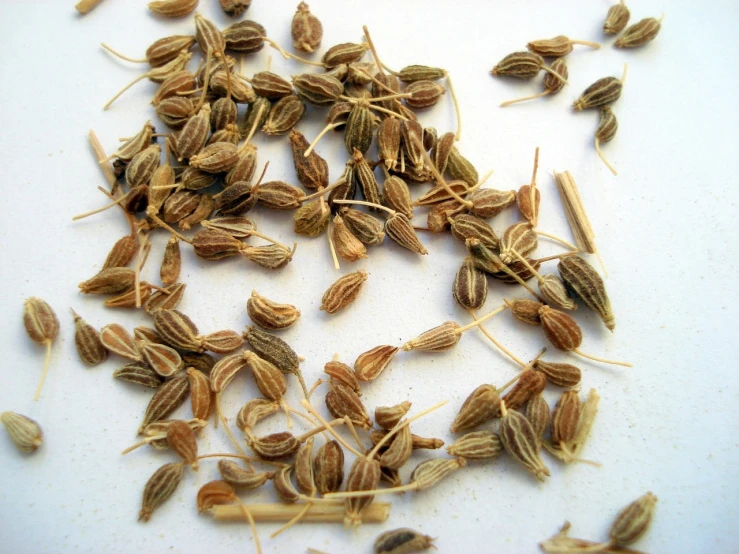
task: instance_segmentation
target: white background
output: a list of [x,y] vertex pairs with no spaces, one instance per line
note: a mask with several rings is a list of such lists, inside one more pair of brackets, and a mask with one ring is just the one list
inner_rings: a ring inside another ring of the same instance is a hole
[[[652,44],[639,50],[619,51],[599,33],[609,1],[515,2],[351,2],[314,0],[310,5],[325,27],[324,46],[361,39],[361,24],[368,24],[384,62],[395,69],[416,62],[448,68],[455,80],[465,122],[460,149],[481,172],[496,169],[488,186],[514,190],[529,180],[535,145],[541,146],[542,229],[571,238],[550,173],[569,169],[577,180],[610,275],[607,284],[618,324],[613,335],[585,308],[575,314],[585,333],[582,350],[635,363],[633,370],[575,361],[584,370],[583,393],[595,386],[603,398],[585,457],[603,463],[602,469],[579,465],[565,467],[547,456],[552,477],[542,485],[504,455],[495,464],[470,466],[428,492],[394,497],[390,521],[352,531],[329,525],[300,525],[273,541],[267,537],[278,525],[260,525],[265,552],[368,552],[377,533],[408,525],[434,536],[440,552],[532,552],[568,518],[576,536],[603,541],[616,511],[650,489],[660,498],[650,533],[635,548],[651,552],[739,552],[738,507],[736,294],[737,108],[737,8],[735,2],[633,1],[632,21],[666,12],[661,33]],[[143,1],[107,0],[87,18],[77,18],[70,1],[3,1],[0,5],[1,175],[4,207],[0,225],[0,301],[4,314],[0,406],[37,418],[45,432],[44,446],[32,456],[20,455],[5,436],[0,436],[0,550],[11,552],[253,552],[248,526],[219,524],[196,512],[195,495],[200,485],[217,477],[215,462],[203,462],[198,474],[189,472],[172,498],[145,524],[136,522],[144,483],[158,466],[176,459],[172,453],[144,448],[122,458],[118,452],[132,443],[150,393],[110,378],[121,358],[88,370],[76,357],[70,306],[98,327],[115,320],[130,328],[147,322],[143,315],[103,309],[99,298],[78,295],[76,284],[94,274],[126,227],[117,209],[74,224],[71,217],[107,202],[95,187],[104,184],[85,137],[94,128],[109,153],[154,114],[148,102],[156,85],[142,81],[105,113],[100,108],[112,94],[146,68],[115,60],[99,48],[101,40],[136,58],[161,35],[192,32],[192,19],[173,22],[150,17]],[[398,344],[446,320],[470,321],[450,296],[451,282],[465,249],[450,236],[422,236],[431,254],[418,258],[390,243],[371,249],[369,260],[342,266],[342,273],[363,268],[371,274],[359,299],[345,312],[331,317],[317,310],[324,290],[335,278],[325,238],[300,238],[294,262],[278,273],[265,272],[242,258],[206,264],[184,248],[186,295],[181,307],[205,332],[248,325],[244,304],[252,288],[275,300],[298,304],[303,314],[297,326],[281,334],[304,356],[306,381],[313,382],[336,351],[350,365],[358,354],[378,344]],[[446,398],[450,404],[412,426],[415,433],[453,441],[447,427],[466,395],[481,382],[504,383],[517,372],[478,332],[469,332],[452,352],[434,355],[401,353],[377,381],[364,388],[369,409],[411,399],[414,413]],[[532,40],[558,35],[605,42],[600,52],[578,47],[568,58],[571,84],[556,97],[500,110],[500,101],[539,91],[538,84],[492,79],[488,71],[501,58]],[[573,113],[569,105],[589,83],[606,75],[620,75],[625,61],[630,69],[622,97],[613,108],[621,124],[617,138],[603,148],[620,172],[612,177],[591,147],[597,113]],[[58,313],[63,328],[54,347],[50,374],[40,401],[32,402],[44,350],[27,338],[21,322],[23,299],[33,294],[48,300]],[[487,327],[522,358],[532,357],[545,342],[541,331],[518,324],[506,312]],[[289,28],[295,2],[255,0],[247,16],[264,24],[270,36],[289,48]],[[260,162],[271,161],[267,178],[296,183],[286,139],[258,137]],[[251,213],[263,231],[287,243],[294,239],[291,216],[259,209]],[[266,50],[247,59],[246,74],[263,69],[270,54],[274,70],[286,76],[307,70]],[[250,376],[238,376],[223,399],[229,415],[257,392]],[[448,96],[421,119],[443,132],[456,126]],[[335,136],[318,147],[337,178],[346,158],[342,141]],[[222,431],[209,428],[198,444],[203,453],[229,448]],[[493,283],[483,314],[521,291]],[[158,234],[144,278],[156,282],[165,236]],[[323,117],[313,109],[299,127],[309,138],[317,134]],[[229,23],[212,0],[202,0],[201,11],[223,27]],[[275,500],[270,485],[259,493],[242,495],[246,502]],[[500,232],[519,215],[511,209],[493,223]],[[538,251],[544,255],[562,250],[544,238]],[[285,421],[277,416],[258,432],[282,429]],[[296,405],[301,395],[291,377],[289,397]],[[444,451],[414,455],[413,464]],[[545,394],[553,406],[559,391]],[[550,359],[572,360],[558,351]],[[189,418],[188,405],[177,414]]]

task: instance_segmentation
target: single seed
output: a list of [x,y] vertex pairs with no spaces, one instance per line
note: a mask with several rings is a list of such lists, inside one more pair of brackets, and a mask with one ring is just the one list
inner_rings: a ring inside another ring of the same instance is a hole
[[322,302],[320,309],[332,314],[344,309],[350,305],[357,297],[364,283],[368,279],[367,271],[361,270],[346,275],[340,278],[329,287],[323,295]]
[[118,267],[126,267],[133,259],[137,251],[138,247],[136,239],[134,235],[126,235],[117,241],[109,253],[103,265],[103,269]]
[[288,133],[302,118],[305,112],[305,106],[298,96],[291,94],[277,101],[272,107],[266,119],[262,129],[267,135],[280,135]]
[[247,470],[230,460],[219,460],[218,465],[218,469],[222,479],[230,485],[243,490],[252,490],[260,487],[269,480],[274,477],[274,472],[256,472]]
[[520,321],[527,324],[536,326],[541,325],[541,319],[538,311],[543,307],[542,303],[526,299],[515,299],[510,302],[506,301],[511,310],[511,314]]
[[108,358],[108,351],[102,343],[99,332],[93,327],[81,318],[77,313],[72,310],[75,326],[75,344],[79,357],[85,363],[92,366],[100,364]]
[[232,17],[239,17],[249,8],[251,4],[251,0],[219,0],[220,6],[223,12]]
[[255,323],[264,328],[273,330],[288,328],[296,322],[300,315],[300,311],[294,305],[276,303],[260,295],[256,291],[252,291],[251,296],[247,302],[247,312],[249,316]]
[[552,72],[547,72],[542,82],[543,91],[535,95],[528,96],[500,103],[502,107],[529,100],[543,97],[551,94],[555,94],[562,90],[569,76],[568,69],[565,58],[557,58],[550,64],[549,68]]
[[199,490],[197,496],[197,505],[199,513],[209,510],[214,506],[219,505],[227,505],[232,503],[237,500],[235,492],[229,483],[222,481],[211,481],[202,486]]
[[190,389],[191,410],[194,418],[207,421],[212,410],[213,404],[212,394],[209,379],[204,373],[192,367],[188,367],[186,372],[189,383]]
[[487,294],[487,278],[485,273],[476,268],[471,260],[466,259],[456,274],[453,285],[453,296],[459,305],[466,309],[479,309],[484,304]]
[[563,449],[575,439],[582,409],[582,405],[577,391],[570,390],[564,392],[559,399],[554,409],[552,416],[552,434],[551,441],[554,448]]
[[609,8],[603,27],[604,34],[611,35],[615,35],[621,32],[627,25],[630,17],[630,12],[623,0]]
[[13,442],[21,452],[32,452],[39,448],[42,444],[43,433],[40,427],[36,421],[20,414],[9,411],[5,411],[0,416],[0,421],[5,428]]
[[400,348],[387,345],[381,345],[359,355],[354,364],[354,372],[357,378],[362,381],[371,381],[375,379],[386,369],[388,365],[397,353]]
[[559,350],[570,351],[578,349],[582,342],[582,332],[578,324],[566,313],[550,308],[546,305],[539,308],[539,315],[542,327],[549,341]]
[[361,396],[361,391],[358,379],[354,371],[349,366],[338,361],[334,360],[325,364],[323,372],[330,376],[330,382],[332,385],[339,384],[345,385],[352,390],[359,396]]
[[308,4],[301,2],[298,6],[297,10],[292,20],[291,29],[291,34],[294,48],[299,51],[310,53],[314,52],[321,43],[323,36],[323,28],[321,22],[310,11]]
[[600,117],[598,126],[596,130],[594,142],[596,151],[601,159],[613,174],[617,175],[615,168],[611,165],[600,150],[600,144],[608,142],[612,140],[616,133],[618,128],[618,122],[609,105],[600,108]]
[[353,234],[345,224],[341,215],[337,214],[334,218],[331,234],[332,240],[335,246],[336,252],[340,257],[350,262],[354,262],[367,257],[365,245],[356,237]]
[[643,19],[627,28],[624,32],[616,41],[614,45],[620,48],[632,48],[642,46],[653,40],[657,35],[661,27],[662,16],[658,19],[650,17]]
[[581,378],[581,370],[572,364],[546,362],[540,359],[535,362],[533,368],[545,374],[548,381],[557,386],[564,387],[574,387],[580,384]]
[[198,449],[196,439],[193,430],[187,422],[180,420],[175,420],[168,427],[166,434],[167,441],[169,445],[179,456],[183,458],[184,462],[190,465],[192,469],[197,471],[198,467],[198,461],[197,457]]
[[172,285],[178,281],[181,268],[181,256],[179,244],[179,239],[173,234],[169,240],[166,246],[160,270],[160,277],[163,284],[167,286]]
[[299,448],[301,444],[299,440],[289,432],[281,432],[261,437],[252,437],[247,440],[250,447],[260,456],[266,460],[270,461],[288,457],[294,454]]
[[312,456],[314,437],[309,437],[303,445],[299,448],[295,458],[294,467],[297,489],[302,493],[309,496],[313,496],[318,491],[314,482],[314,477]]
[[375,422],[384,429],[389,430],[393,428],[400,423],[401,419],[405,416],[411,407],[411,403],[407,401],[401,402],[403,403],[388,407],[377,407],[375,410]]
[[609,534],[612,545],[620,547],[630,546],[644,535],[648,529],[654,514],[656,504],[658,499],[653,493],[649,492],[630,504],[619,513],[611,527]]
[[152,515],[153,511],[166,501],[174,492],[181,481],[184,474],[183,469],[183,462],[166,464],[158,469],[150,478],[147,482],[144,489],[141,509],[139,513],[139,520],[148,521]]
[[600,45],[594,42],[578,40],[572,40],[563,35],[559,35],[551,39],[544,39],[530,42],[526,45],[528,50],[544,57],[563,57],[573,51],[573,45],[584,45],[595,49],[599,49]]
[[464,435],[447,448],[447,452],[451,455],[457,457],[461,457],[467,460],[484,461],[496,459],[499,455],[503,448],[500,438],[497,434],[489,431],[476,431]]
[[545,373],[531,369],[527,369],[520,374],[515,384],[507,394],[502,397],[502,399],[510,410],[514,410],[519,408],[526,404],[529,400],[543,391],[546,386],[547,381]]
[[500,398],[495,386],[488,384],[483,384],[478,387],[468,396],[454,420],[451,426],[451,431],[455,433],[468,430],[478,426],[491,420],[498,415],[499,411]]
[[540,392],[528,401],[526,408],[526,418],[531,425],[535,433],[539,439],[539,444],[541,444],[542,438],[546,430],[550,423],[550,408]]
[[181,373],[174,378],[164,383],[153,395],[146,409],[143,421],[139,429],[139,434],[150,423],[164,419],[185,402],[189,393],[189,383],[186,374]]
[[267,417],[277,412],[281,409],[280,402],[269,400],[262,398],[258,398],[249,401],[240,409],[236,419],[237,426],[243,431],[251,431],[256,424]]
[[606,77],[600,79],[585,89],[579,98],[574,102],[573,107],[575,111],[580,111],[584,109],[597,108],[611,104],[619,99],[622,91],[626,72],[626,66],[624,66],[624,74],[620,80],[614,77]]
[[540,458],[538,438],[532,426],[524,416],[515,410],[507,410],[504,402],[500,402],[500,409],[502,416],[499,430],[501,441],[507,452],[522,466],[535,475],[537,479],[543,481],[545,476],[549,476],[549,470]]
[[175,18],[187,16],[195,10],[199,3],[199,0],[158,0],[147,3],[150,10],[158,15],[170,18]]
[[150,315],[161,309],[176,309],[184,294],[186,286],[184,283],[176,283],[161,290],[158,290],[151,294],[149,298],[143,305],[145,311]]
[[339,491],[344,478],[344,454],[342,448],[336,440],[332,440],[327,442],[319,448],[313,461],[313,471],[316,488],[319,494],[323,495],[327,493]]
[[337,384],[325,395],[325,402],[329,412],[336,418],[341,418],[348,416],[352,422],[354,424],[365,429],[370,429],[372,424],[370,417],[366,409],[356,393],[351,389],[341,384]]
[[159,388],[164,382],[164,378],[143,362],[134,362],[123,367],[117,370],[112,374],[114,378],[144,386],[152,388]]
[[597,313],[609,330],[613,331],[615,327],[615,319],[603,280],[593,268],[582,258],[578,256],[568,256],[561,259],[558,265],[558,271],[567,285],[589,308]]

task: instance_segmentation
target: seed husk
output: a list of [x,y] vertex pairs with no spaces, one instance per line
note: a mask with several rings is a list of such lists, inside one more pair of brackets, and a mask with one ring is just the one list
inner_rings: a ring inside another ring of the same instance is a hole
[[357,297],[364,283],[368,277],[367,271],[360,270],[359,271],[348,274],[340,278],[327,289],[322,298],[322,303],[320,309],[332,314],[342,310],[349,306]]
[[559,448],[572,442],[575,438],[582,408],[582,404],[577,391],[570,390],[564,392],[560,397],[554,409],[552,416],[552,435],[551,439],[553,447]]
[[452,456],[461,457],[467,460],[484,461],[496,459],[499,455],[503,448],[500,438],[498,435],[490,431],[483,430],[483,431],[470,432],[457,439],[454,444],[447,447],[447,452]]
[[513,301],[507,302],[511,310],[511,314],[520,321],[527,324],[536,326],[541,325],[541,321],[539,311],[543,304],[539,302],[527,299],[514,299]]
[[256,398],[246,403],[239,411],[236,420],[237,427],[243,431],[252,430],[255,425],[263,419],[279,411],[281,407],[279,402],[261,398]]
[[302,493],[309,496],[314,496],[317,490],[314,481],[314,474],[313,469],[312,456],[314,437],[309,437],[301,447],[299,448],[295,458],[294,467],[297,489]]
[[11,439],[18,449],[23,452],[33,452],[41,446],[43,441],[43,434],[41,429],[37,422],[32,419],[12,411],[5,411],[0,416],[0,421],[3,425],[8,433]]
[[299,51],[310,53],[314,52],[320,44],[323,37],[323,28],[319,19],[311,13],[308,4],[301,2],[298,6],[291,23],[291,34],[294,48]]
[[[364,457],[358,457],[351,466],[346,483],[346,491],[350,492],[375,490],[379,484],[381,471],[381,467],[379,462],[375,460],[371,460]],[[375,495],[366,495],[364,496],[348,498],[345,501],[345,525],[351,525],[355,526],[361,523],[361,519],[360,512],[373,501]]]
[[103,269],[118,267],[125,267],[133,260],[138,248],[137,242],[135,236],[131,235],[126,235],[116,242],[109,253],[103,265]]
[[456,332],[460,327],[455,321],[448,321],[438,326],[423,333],[417,337],[405,343],[400,349],[405,351],[416,350],[433,352],[444,351],[450,349],[458,343],[461,337],[461,333]]
[[454,180],[446,183],[447,186],[441,185],[437,185],[419,198],[412,204],[415,206],[430,206],[451,200],[453,197],[450,190],[459,196],[464,197],[470,187],[464,181],[458,180]]
[[218,469],[222,479],[230,485],[243,490],[252,490],[260,487],[274,476],[274,472],[258,472],[250,471],[242,467],[235,462],[230,460],[219,460],[218,465]]
[[354,363],[354,372],[357,378],[362,381],[371,381],[377,378],[386,368],[398,351],[398,347],[386,345],[382,345],[360,354]]
[[301,495],[296,489],[291,480],[292,466],[288,466],[277,470],[273,479],[273,484],[277,494],[283,502],[292,503],[299,501]]
[[244,355],[248,365],[251,370],[257,385],[262,395],[270,400],[279,401],[284,395],[287,389],[287,381],[284,375],[275,365],[268,361],[251,352],[245,352]]
[[339,99],[343,92],[343,84],[333,76],[325,74],[304,74],[294,77],[292,83],[298,94],[301,98],[313,106],[322,107],[326,107],[332,104]]
[[453,236],[464,243],[468,238],[474,238],[478,240],[488,249],[495,250],[499,249],[499,239],[490,225],[479,217],[469,214],[460,214],[451,218],[451,232]]
[[379,457],[380,464],[384,467],[392,469],[399,469],[404,466],[411,456],[413,448],[412,441],[411,427],[406,425],[393,437],[389,445]]
[[186,372],[190,387],[191,410],[194,418],[207,421],[212,410],[213,404],[212,394],[209,379],[204,373],[192,367],[188,367]]
[[166,434],[167,441],[170,447],[179,455],[183,458],[184,462],[190,465],[194,470],[198,470],[198,464],[197,455],[198,451],[196,439],[193,430],[187,422],[180,420],[175,420],[168,427]]
[[506,208],[512,205],[516,200],[516,191],[502,191],[487,188],[485,189],[479,189],[471,194],[467,200],[472,201],[472,206],[470,209],[470,213],[482,219],[489,219],[499,214]]
[[125,292],[133,286],[135,278],[135,273],[132,269],[121,267],[112,267],[114,268],[103,269],[96,275],[90,279],[79,284],[80,291],[84,294],[117,294]]
[[373,545],[375,554],[403,554],[425,550],[434,547],[433,543],[434,539],[430,536],[424,535],[410,528],[400,528],[391,531],[387,531],[378,536]]
[[518,258],[513,253],[514,250],[521,256],[525,257],[534,252],[538,246],[538,236],[534,230],[532,224],[527,222],[519,222],[507,228],[500,240],[500,258],[505,264],[509,264]]
[[329,173],[327,162],[313,150],[305,157],[305,153],[310,146],[306,138],[294,128],[290,133],[289,137],[292,149],[293,157],[298,180],[304,187],[313,190],[328,187]]
[[77,313],[73,311],[75,327],[75,345],[79,356],[82,361],[88,365],[92,366],[100,364],[108,358],[108,351],[102,343],[99,332],[93,327],[81,318]]
[[152,515],[153,511],[166,501],[174,492],[181,481],[184,474],[183,467],[183,463],[169,463],[162,466],[150,477],[145,486],[143,494],[142,505],[139,515],[139,520],[148,521]]
[[623,0],[609,8],[603,27],[604,34],[611,35],[615,35],[621,32],[627,25],[630,17],[630,11],[623,1]]
[[377,137],[378,157],[385,165],[388,170],[393,170],[396,168],[401,141],[401,121],[395,117],[388,117],[381,122],[377,130]]
[[413,208],[409,188],[405,181],[400,177],[393,175],[388,175],[383,184],[382,199],[383,205],[400,213],[410,220],[413,218]]
[[542,392],[546,385],[547,381],[545,373],[531,369],[527,369],[521,373],[517,381],[511,389],[502,399],[508,408],[512,410],[520,408],[532,398]]
[[408,400],[394,406],[384,407],[377,407],[375,410],[375,421],[377,425],[386,430],[390,430],[396,426],[411,408],[411,404]]
[[404,99],[406,104],[413,109],[426,109],[436,104],[445,93],[446,89],[442,86],[429,80],[419,80],[413,82],[406,87],[405,92],[413,96]]
[[359,61],[368,49],[368,45],[365,43],[358,44],[354,43],[340,43],[328,49],[322,58],[322,62],[327,69],[331,69],[343,64],[350,64]]
[[211,372],[210,378],[211,388],[214,393],[222,393],[236,374],[246,368],[247,364],[246,358],[241,352],[224,357],[215,364]]
[[154,325],[157,331],[167,343],[174,347],[195,352],[203,351],[201,338],[197,327],[188,316],[177,310],[159,310],[153,314],[153,319]]
[[331,212],[327,205],[319,199],[304,203],[294,214],[294,229],[297,234],[313,237],[320,235],[325,230],[328,225],[330,220]]
[[123,367],[117,370],[112,374],[114,378],[144,386],[152,388],[159,388],[164,382],[164,378],[143,362],[134,362]]
[[138,347],[144,359],[148,365],[158,373],[164,377],[170,377],[178,372],[183,367],[183,363],[178,352],[171,347],[161,344],[154,344],[139,340]]
[[620,35],[613,45],[620,48],[632,48],[642,46],[652,41],[657,35],[661,27],[661,19],[651,18],[645,18],[627,28],[621,36]]
[[143,421],[139,429],[139,434],[150,423],[164,419],[185,402],[189,393],[189,382],[185,373],[180,373],[174,378],[167,381],[159,387],[152,397],[146,409]]
[[365,429],[370,429],[372,424],[370,417],[366,409],[356,393],[352,389],[341,384],[335,384],[325,396],[325,402],[329,412],[336,418],[341,418],[348,416],[352,422],[354,424]]
[[487,278],[485,273],[476,268],[471,260],[466,259],[456,274],[453,286],[453,296],[459,305],[466,309],[478,309],[483,306],[487,295]]
[[197,505],[199,513],[209,510],[214,506],[221,505],[227,505],[235,502],[237,498],[234,490],[230,484],[224,481],[211,481],[202,486],[198,491],[197,496]]
[[251,296],[247,302],[247,312],[250,318],[257,324],[266,329],[283,329],[289,327],[295,323],[300,315],[300,311],[294,305],[276,303],[260,295],[256,291],[252,291]]
[[483,384],[478,387],[467,397],[454,420],[451,426],[451,431],[455,433],[468,430],[491,420],[498,415],[500,398],[495,386],[488,384]]
[[559,261],[558,270],[562,278],[570,289],[592,310],[596,312],[609,330],[613,331],[615,327],[615,319],[603,280],[587,261],[578,256],[567,256]]
[[540,458],[539,451],[539,440],[532,426],[524,416],[515,410],[507,410],[504,402],[501,402],[500,409],[502,416],[499,430],[501,441],[507,452],[522,466],[535,475],[537,479],[543,481],[545,476],[549,476],[549,470]]
[[403,214],[398,212],[392,215],[386,220],[385,227],[386,234],[394,241],[401,246],[406,249],[419,254],[424,255],[429,253],[420,241],[409,219]]
[[103,346],[111,352],[118,355],[134,361],[143,361],[140,350],[137,344],[125,328],[118,324],[111,324],[104,326],[101,330],[101,341]]
[[318,493],[322,495],[339,490],[344,478],[344,454],[342,448],[336,440],[332,440],[327,442],[319,448],[313,461],[313,470],[315,485]]
[[361,100],[354,104],[347,119],[344,135],[344,140],[347,151],[351,156],[356,151],[362,154],[366,153],[372,142],[375,123],[375,117],[369,109],[369,103],[365,100]]
[[656,504],[658,499],[653,493],[649,492],[624,508],[617,516],[609,532],[609,536],[613,545],[620,547],[625,547],[631,545],[639,539],[646,533],[648,529],[654,514]]

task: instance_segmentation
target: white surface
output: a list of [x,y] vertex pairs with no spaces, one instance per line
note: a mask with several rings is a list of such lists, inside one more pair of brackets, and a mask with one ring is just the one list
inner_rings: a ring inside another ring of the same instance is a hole
[[[633,370],[575,361],[584,370],[583,391],[595,386],[603,399],[585,457],[604,463],[601,469],[580,465],[564,467],[547,457],[553,476],[541,485],[506,456],[491,465],[471,465],[431,491],[394,498],[389,522],[349,531],[330,525],[300,525],[273,541],[267,538],[277,525],[260,525],[265,552],[303,552],[308,546],[329,552],[370,552],[374,536],[387,529],[409,525],[436,537],[439,552],[537,552],[536,543],[554,533],[566,518],[573,523],[575,536],[602,540],[617,510],[650,489],[660,498],[652,531],[635,547],[652,553],[739,552],[737,456],[736,230],[737,126],[737,8],[735,2],[631,2],[632,21],[666,12],[662,32],[648,48],[625,52],[612,48],[610,38],[598,53],[580,47],[568,58],[571,85],[554,98],[499,110],[498,102],[539,91],[535,84],[493,80],[487,72],[501,57],[533,40],[563,33],[581,39],[603,41],[599,29],[610,2],[391,2],[354,3],[314,0],[310,6],[326,27],[324,46],[361,39],[361,24],[368,24],[384,62],[395,68],[419,62],[451,69],[465,116],[461,151],[483,172],[496,169],[489,186],[514,189],[529,181],[534,146],[541,146],[542,229],[570,237],[550,171],[570,169],[579,185],[611,277],[607,282],[618,324],[613,336],[584,308],[575,313],[585,332],[585,351],[634,362]],[[5,210],[0,225],[2,254],[0,300],[5,312],[0,406],[37,418],[46,433],[43,448],[32,456],[20,455],[5,436],[0,436],[0,550],[7,552],[253,552],[248,526],[218,525],[195,511],[197,487],[217,476],[215,462],[204,462],[197,474],[189,472],[176,493],[145,525],[136,522],[144,482],[159,465],[176,459],[172,453],[142,449],[122,458],[118,452],[132,442],[150,392],[112,380],[111,373],[124,362],[113,357],[104,365],[88,370],[76,359],[70,306],[97,327],[116,320],[130,328],[146,321],[142,315],[103,309],[99,298],[79,296],[75,285],[98,271],[111,245],[127,230],[117,209],[74,224],[70,216],[106,203],[95,187],[104,183],[86,142],[87,129],[94,128],[108,152],[154,114],[147,102],[156,85],[141,82],[105,113],[100,108],[112,94],[145,68],[114,60],[97,46],[102,40],[135,57],[158,37],[192,30],[191,20],[171,23],[150,17],[143,2],[108,0],[83,20],[75,17],[71,1],[5,2],[0,3],[0,81],[2,176]],[[335,351],[346,363],[376,344],[398,344],[446,320],[469,321],[450,296],[450,285],[464,249],[450,236],[423,236],[431,255],[417,258],[391,244],[371,249],[369,259],[357,264],[342,263],[342,273],[364,267],[372,274],[356,304],[333,318],[318,311],[323,290],[335,279],[325,238],[300,239],[293,264],[273,274],[240,259],[206,264],[184,248],[186,293],[182,307],[205,332],[223,328],[242,329],[248,322],[244,305],[251,289],[302,308],[301,322],[282,334],[304,357],[306,380],[312,383]],[[445,398],[449,405],[413,425],[415,433],[452,440],[447,427],[466,395],[481,382],[504,383],[516,369],[476,332],[469,332],[454,351],[438,355],[402,353],[364,395],[369,408],[411,399],[414,413]],[[624,61],[630,66],[623,96],[614,108],[621,124],[617,138],[603,148],[621,174],[614,178],[596,157],[591,140],[598,114],[571,112],[570,102],[597,77],[620,74]],[[27,338],[21,323],[22,300],[34,294],[51,302],[63,325],[41,401],[32,402],[43,359],[43,350]],[[296,2],[255,0],[247,16],[263,23],[272,37],[289,47],[289,25]],[[533,356],[545,339],[504,313],[487,326],[521,357]],[[260,161],[271,160],[268,178],[296,182],[286,141],[258,137]],[[290,215],[258,210],[252,214],[264,231],[285,242],[294,240]],[[239,376],[224,397],[230,415],[257,390],[250,378]],[[305,71],[266,50],[248,59],[247,74],[263,68],[268,54],[281,75]],[[442,132],[455,127],[448,98],[421,118]],[[345,159],[343,145],[337,137],[318,147],[337,177]],[[202,453],[228,449],[222,430],[209,428],[199,444]],[[165,236],[158,236],[144,277],[155,281]],[[485,312],[516,290],[492,284]],[[299,127],[309,138],[316,135],[322,118],[311,109],[310,120]],[[201,11],[226,26],[214,0],[202,1]],[[268,485],[258,494],[242,495],[248,501],[274,499]],[[518,215],[511,209],[493,224],[500,231]],[[560,248],[542,239],[539,253],[556,253]],[[259,430],[280,429],[285,420],[277,418]],[[297,383],[291,380],[290,399],[299,400]],[[553,405],[558,391],[549,388],[546,396]],[[410,465],[436,453],[420,453]]]

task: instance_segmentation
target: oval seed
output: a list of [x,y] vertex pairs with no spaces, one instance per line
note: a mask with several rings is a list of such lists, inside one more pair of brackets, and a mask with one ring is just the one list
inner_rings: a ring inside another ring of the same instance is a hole
[[627,26],[630,16],[630,11],[624,3],[625,2],[621,1],[619,3],[614,5],[609,8],[603,27],[603,32],[608,35],[614,35],[619,33]]
[[192,428],[187,422],[180,420],[175,420],[167,427],[166,438],[169,445],[184,461],[197,471],[198,467],[198,459],[197,461],[198,449],[196,439]]
[[357,297],[364,283],[368,279],[367,271],[361,270],[346,275],[340,278],[327,289],[322,298],[322,303],[319,309],[331,314],[335,313],[344,309],[350,305]]
[[503,448],[500,439],[498,435],[489,431],[478,431],[465,434],[447,448],[447,452],[452,456],[461,457],[467,460],[484,461],[496,459],[499,455]]
[[212,410],[213,404],[213,399],[209,379],[204,373],[192,367],[188,367],[186,372],[189,383],[190,389],[191,410],[194,418],[207,421]]
[[613,544],[619,547],[625,547],[631,545],[644,535],[648,529],[654,514],[657,498],[653,493],[649,492],[643,496],[631,503],[618,514],[609,532],[609,536]]
[[567,313],[552,309],[545,305],[539,309],[539,315],[541,320],[541,324],[547,337],[555,348],[566,351],[571,351],[579,348],[582,342],[582,332],[578,324]]
[[181,481],[184,474],[182,463],[169,463],[159,468],[150,478],[147,482],[144,489],[141,509],[139,513],[139,520],[148,521],[154,510],[167,500],[174,492]]
[[499,395],[495,387],[489,384],[483,384],[478,387],[467,397],[454,420],[451,426],[451,432],[458,432],[468,430],[491,420],[498,415],[500,399]]
[[301,442],[289,432],[281,432],[261,437],[255,437],[248,439],[249,445],[257,454],[266,460],[274,460],[289,457],[299,449]]
[[236,422],[238,427],[243,431],[250,430],[261,420],[277,412],[281,407],[279,402],[261,398],[257,398],[246,403],[240,410],[237,416]]
[[358,380],[367,381],[371,381],[375,379],[384,371],[400,348],[387,345],[381,345],[359,355],[354,364],[354,372]]
[[230,460],[219,460],[218,465],[218,469],[222,479],[232,486],[245,490],[252,490],[260,487],[269,480],[274,477],[274,472],[258,472],[250,471],[242,467],[235,462]]
[[316,488],[319,494],[324,495],[327,493],[339,491],[344,478],[344,454],[342,448],[336,440],[332,440],[327,442],[319,448],[313,462],[313,471]]
[[661,27],[661,19],[651,18],[646,18],[627,28],[621,36],[615,41],[614,46],[621,48],[632,48],[642,46],[653,40],[657,35]]
[[275,335],[250,326],[244,333],[243,336],[250,344],[253,350],[257,355],[273,364],[284,373],[299,373],[299,359],[297,353],[283,340]]
[[294,305],[276,303],[260,295],[256,291],[252,291],[251,296],[247,302],[247,312],[250,318],[257,324],[266,329],[283,329],[289,327],[295,323],[300,315],[300,311]]
[[164,378],[143,362],[136,362],[125,366],[117,370],[113,374],[114,378],[152,388],[159,388],[164,382]]
[[574,291],[590,309],[596,312],[603,321],[608,329],[612,331],[615,329],[615,319],[603,279],[584,259],[578,256],[567,256],[558,263],[558,271],[568,287]]
[[0,416],[0,421],[3,425],[17,448],[23,452],[32,452],[42,445],[43,432],[37,422],[27,417],[17,413],[9,411],[5,411]]
[[389,430],[396,426],[407,413],[411,407],[411,402],[407,401],[401,402],[403,403],[388,407],[377,407],[375,410],[375,421],[377,425],[384,429]]
[[298,6],[291,23],[291,34],[294,48],[299,51],[311,53],[320,45],[323,35],[323,28],[321,22],[310,11],[309,7],[305,2],[301,2]]
[[475,310],[481,308],[485,302],[488,288],[487,277],[485,273],[476,268],[471,260],[466,259],[456,274],[453,284],[453,296],[459,305],[468,310]]
[[73,311],[75,327],[75,345],[79,356],[82,361],[89,365],[98,365],[107,359],[108,355],[108,351],[102,343],[100,333],[93,327],[82,319],[77,313]]

